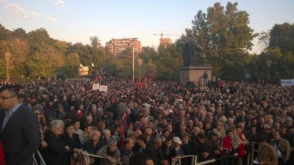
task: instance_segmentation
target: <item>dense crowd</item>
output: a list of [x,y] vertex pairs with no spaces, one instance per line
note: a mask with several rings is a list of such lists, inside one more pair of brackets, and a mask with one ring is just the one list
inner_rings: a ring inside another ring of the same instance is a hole
[[[255,160],[261,164],[294,164],[294,127],[293,123],[294,115],[294,88],[275,85],[239,82],[226,82],[221,80],[209,81],[201,85],[190,82],[185,85],[181,85],[176,81],[160,81],[146,80],[135,82],[115,77],[101,75],[94,82],[80,81],[65,82],[61,81],[44,81],[32,82],[22,85],[15,85],[18,96],[18,100],[28,107],[37,115],[40,132],[40,143],[39,150],[47,165],[67,165],[73,162],[83,161],[83,150],[101,157],[91,159],[92,164],[108,165],[113,164],[130,165],[139,160],[148,162],[148,158],[156,164],[178,164],[182,155],[198,155],[198,162],[211,159],[217,159],[216,164],[233,164],[242,165],[246,162],[248,154],[252,149],[251,144],[255,142],[259,143],[259,152],[255,154]],[[96,90],[92,90],[92,83],[97,83],[108,86],[108,92],[103,92]],[[181,164],[186,165],[191,164],[191,158],[181,158]],[[143,158],[140,153],[146,154]],[[232,156],[237,153],[237,157]]]

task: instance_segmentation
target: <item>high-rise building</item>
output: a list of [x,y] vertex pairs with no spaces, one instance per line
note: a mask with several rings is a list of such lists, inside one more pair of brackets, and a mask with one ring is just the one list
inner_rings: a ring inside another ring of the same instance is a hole
[[116,55],[121,52],[128,48],[131,48],[131,50],[134,46],[134,52],[136,53],[140,53],[141,51],[141,42],[136,38],[124,38],[122,39],[113,39],[106,43],[106,47],[108,47],[111,52],[115,55]]

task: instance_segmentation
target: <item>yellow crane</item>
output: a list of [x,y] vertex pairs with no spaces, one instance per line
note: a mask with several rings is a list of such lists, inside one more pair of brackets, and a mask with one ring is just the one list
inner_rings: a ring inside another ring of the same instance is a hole
[[169,44],[173,44],[172,40],[169,38],[163,38],[163,36],[179,36],[175,34],[163,34],[163,32],[159,33],[161,34],[152,34],[155,35],[160,35],[159,44],[164,46],[165,47]]

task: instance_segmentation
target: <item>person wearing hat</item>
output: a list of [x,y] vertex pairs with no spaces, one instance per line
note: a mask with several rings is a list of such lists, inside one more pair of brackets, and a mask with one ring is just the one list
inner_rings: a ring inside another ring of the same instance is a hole
[[38,119],[40,130],[40,149],[45,148],[49,145],[46,143],[48,142],[44,141],[45,130],[42,129],[45,127],[42,127],[46,125],[46,120],[43,114],[43,106],[39,104],[36,104],[36,105],[32,107],[32,110],[35,115],[36,113],[36,115]]
[[179,160],[178,156],[179,157],[184,155],[184,152],[181,146],[182,143],[179,137],[174,137],[173,140],[174,148],[172,152],[172,162],[173,162],[177,163]]
[[46,125],[46,120],[43,114],[44,113],[43,106],[39,104],[37,104],[32,107],[33,114],[34,112],[37,116],[38,120],[41,125]]

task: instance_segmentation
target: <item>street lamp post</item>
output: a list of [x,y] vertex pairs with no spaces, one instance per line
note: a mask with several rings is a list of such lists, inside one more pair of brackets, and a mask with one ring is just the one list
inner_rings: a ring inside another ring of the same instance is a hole
[[143,60],[142,59],[138,59],[139,69],[139,81],[141,81],[141,69],[142,71],[141,67]]
[[135,42],[131,43],[132,39],[133,38],[130,38],[130,42],[128,44],[132,44],[132,52],[133,50],[132,59],[132,80],[134,83],[134,67],[135,69],[134,64],[134,49],[135,43],[133,43]]
[[[7,83],[9,82],[9,62],[11,57],[11,53],[9,53],[9,48],[7,44],[7,52],[4,54],[6,62],[6,69]],[[5,42],[4,44],[6,44]]]
[[269,81],[269,69],[272,63],[272,60],[266,60],[266,64],[268,68],[268,83]]

